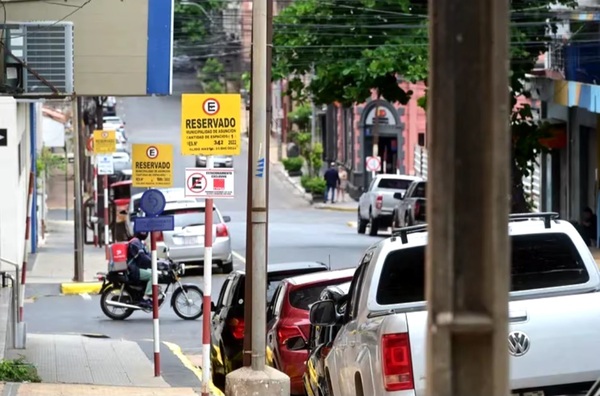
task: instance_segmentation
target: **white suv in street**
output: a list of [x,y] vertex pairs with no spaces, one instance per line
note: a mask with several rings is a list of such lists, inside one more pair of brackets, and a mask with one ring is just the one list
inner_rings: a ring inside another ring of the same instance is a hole
[[[578,232],[569,222],[558,220],[555,213],[512,215],[508,228],[512,246],[511,275],[509,302],[509,322],[506,351],[510,356],[510,384],[513,395],[581,395],[586,393],[600,374],[600,273],[593,256]],[[401,229],[392,236],[370,247],[366,252],[351,282],[347,308],[342,318],[337,316],[334,301],[319,301],[311,307],[311,324],[324,326],[342,325],[324,363],[330,396],[425,396],[426,370],[425,364],[428,314],[425,298],[425,253],[427,242],[426,225]]]

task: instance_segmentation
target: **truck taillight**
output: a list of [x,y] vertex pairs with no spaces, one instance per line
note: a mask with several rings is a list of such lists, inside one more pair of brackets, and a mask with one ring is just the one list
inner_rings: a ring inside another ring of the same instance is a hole
[[414,205],[414,218],[415,220],[419,218],[420,216],[421,209],[421,205],[417,200]]
[[389,334],[383,335],[382,340],[383,379],[386,391],[397,391],[414,389],[414,385],[409,337],[407,333],[399,333],[397,334]]
[[244,320],[240,318],[234,318],[229,321],[229,325],[231,330],[232,335],[235,339],[240,340],[244,338],[244,334],[245,326]]
[[224,224],[218,224],[216,227],[216,237],[226,237],[229,235],[228,232],[227,226]]
[[383,205],[383,197],[382,195],[378,195],[376,198],[376,200],[375,205],[377,209],[381,209]]
[[162,232],[158,231],[154,234],[156,242],[162,242],[164,241],[164,237]]

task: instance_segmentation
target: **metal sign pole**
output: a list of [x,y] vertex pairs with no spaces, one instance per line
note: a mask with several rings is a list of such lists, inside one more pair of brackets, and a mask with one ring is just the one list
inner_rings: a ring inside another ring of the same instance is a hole
[[97,247],[99,246],[98,233],[98,212],[97,214],[98,208],[98,175],[97,156],[93,155],[93,164],[94,162],[93,171],[94,177],[93,181],[94,207],[93,213],[96,221],[94,221],[94,246]]
[[109,244],[110,240],[109,235],[109,208],[108,185],[108,175],[104,175],[103,178],[104,208],[104,237],[105,249],[106,257],[109,258]]
[[159,320],[159,302],[158,304],[159,297],[158,278],[157,259],[156,232],[150,232],[151,244],[151,261],[152,283],[153,326],[153,335],[154,357],[154,377],[160,377],[160,343]]
[[[204,256],[203,281],[204,285],[203,308],[202,359],[202,396],[209,396],[210,370],[210,329],[212,282],[212,253],[213,231],[213,198],[205,199],[205,222],[204,245]],[[213,169],[213,158],[207,155],[206,169]]]

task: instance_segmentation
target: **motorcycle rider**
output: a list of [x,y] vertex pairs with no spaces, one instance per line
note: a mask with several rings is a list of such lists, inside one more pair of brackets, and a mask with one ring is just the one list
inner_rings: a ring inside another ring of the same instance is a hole
[[146,286],[144,295],[142,300],[139,304],[140,307],[145,308],[152,308],[152,277],[151,266],[152,260],[144,242],[148,238],[148,233],[144,232],[137,232],[129,242],[127,256],[128,254],[128,269],[130,278],[133,282],[146,281]]

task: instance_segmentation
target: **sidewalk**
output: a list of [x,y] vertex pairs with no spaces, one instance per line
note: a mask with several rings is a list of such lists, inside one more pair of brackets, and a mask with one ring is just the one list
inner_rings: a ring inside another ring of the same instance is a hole
[[200,394],[189,388],[155,388],[145,387],[135,388],[129,387],[107,386],[74,385],[62,384],[39,384],[27,383],[25,384],[11,383],[0,384],[0,394],[14,396],[118,396],[197,396]]

